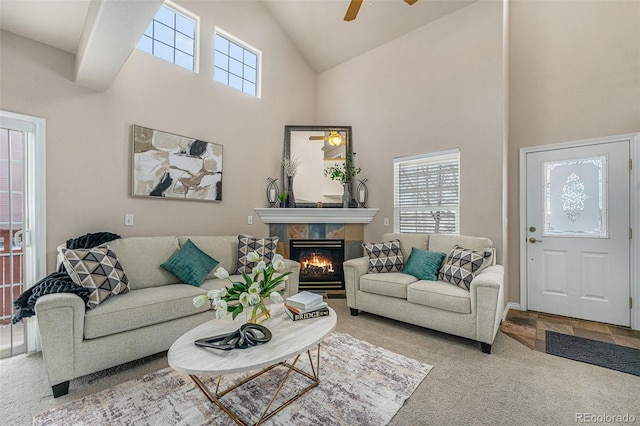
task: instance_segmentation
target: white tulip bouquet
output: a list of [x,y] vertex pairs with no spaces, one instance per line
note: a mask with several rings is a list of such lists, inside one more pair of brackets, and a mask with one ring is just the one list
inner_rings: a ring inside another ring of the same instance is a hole
[[217,278],[230,280],[231,286],[209,291],[206,295],[201,295],[194,298],[193,303],[195,307],[201,307],[210,300],[215,312],[216,318],[221,319],[230,311],[234,320],[246,309],[252,309],[248,322],[256,322],[260,310],[263,316],[270,317],[269,309],[265,303],[265,299],[269,298],[273,303],[283,303],[282,290],[277,289],[281,284],[288,280],[290,272],[285,272],[274,277],[274,273],[283,270],[285,266],[284,258],[277,253],[269,265],[264,261],[260,260],[260,256],[256,252],[252,252],[247,255],[248,262],[257,262],[250,275],[242,273],[243,282],[233,282],[229,277],[228,271],[221,267],[214,273]]

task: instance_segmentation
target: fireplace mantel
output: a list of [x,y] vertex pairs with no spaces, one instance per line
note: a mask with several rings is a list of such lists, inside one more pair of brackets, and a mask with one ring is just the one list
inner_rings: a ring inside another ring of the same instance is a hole
[[371,222],[374,216],[378,213],[379,209],[375,208],[274,208],[254,208],[254,210],[259,216],[263,223],[268,224],[281,223],[285,223],[289,224],[294,223],[340,223],[342,224],[355,223],[367,224]]

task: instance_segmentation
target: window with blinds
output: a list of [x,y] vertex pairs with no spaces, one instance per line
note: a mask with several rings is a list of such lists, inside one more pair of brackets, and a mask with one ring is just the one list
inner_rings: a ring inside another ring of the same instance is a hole
[[439,152],[394,159],[394,232],[411,233],[438,233],[459,234],[459,149]]

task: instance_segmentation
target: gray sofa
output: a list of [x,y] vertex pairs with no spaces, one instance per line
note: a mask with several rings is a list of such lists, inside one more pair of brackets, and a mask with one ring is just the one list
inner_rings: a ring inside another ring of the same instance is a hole
[[[135,237],[118,239],[107,244],[115,252],[128,278],[130,291],[110,298],[93,309],[86,309],[82,299],[74,294],[65,293],[45,295],[39,298],[35,306],[48,378],[55,398],[68,393],[69,380],[167,350],[177,338],[195,326],[215,318],[215,314],[208,303],[199,309],[194,307],[193,298],[210,290],[223,287],[230,282],[215,278],[214,273],[221,266],[231,273],[236,270],[238,255],[238,236],[201,236],[185,237],[163,236],[159,237]],[[207,276],[204,282],[198,287],[181,283],[179,279],[161,267],[188,239],[204,252],[220,262]],[[300,266],[298,262],[285,260],[286,267],[282,272],[292,271],[286,283],[285,298],[298,292]],[[236,280],[242,277],[231,275],[231,279]]]
[[[344,261],[345,284],[347,300],[352,315],[358,315],[360,310],[382,316],[455,335],[479,341],[483,352],[490,353],[492,344],[501,322],[504,305],[504,267],[495,264],[495,250],[493,264],[480,272],[472,281],[470,291],[444,281],[431,281],[421,280],[401,272],[368,273],[368,256]],[[467,249],[478,250],[493,248],[492,241],[486,238],[437,234],[405,234],[384,234],[382,241],[399,240],[405,262],[414,247],[448,254],[456,244]]]

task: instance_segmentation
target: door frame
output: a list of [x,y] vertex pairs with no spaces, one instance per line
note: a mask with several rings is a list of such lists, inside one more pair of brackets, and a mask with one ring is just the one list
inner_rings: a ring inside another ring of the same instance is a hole
[[630,157],[633,163],[633,167],[630,176],[630,225],[633,231],[630,247],[630,294],[633,299],[633,306],[630,313],[631,329],[640,330],[640,262],[634,260],[640,258],[640,133],[632,133],[598,138],[574,141],[530,147],[520,149],[519,164],[519,198],[520,228],[519,232],[520,268],[520,310],[528,310],[527,263],[527,228],[526,224],[527,212],[527,192],[526,187],[527,165],[527,154],[532,153],[567,148],[572,148],[619,141],[629,140],[630,152]]
[[[46,122],[44,118],[0,110],[0,117],[25,122],[25,126],[33,130],[33,143],[25,151],[25,169],[26,173],[24,182],[25,186],[39,189],[27,192],[29,209],[26,216],[28,222],[24,225],[34,231],[24,238],[30,238],[30,245],[23,247],[24,261],[24,284],[35,284],[38,280],[47,275],[46,218]],[[42,350],[37,323],[34,317],[23,319],[26,334],[25,338],[26,352]]]

